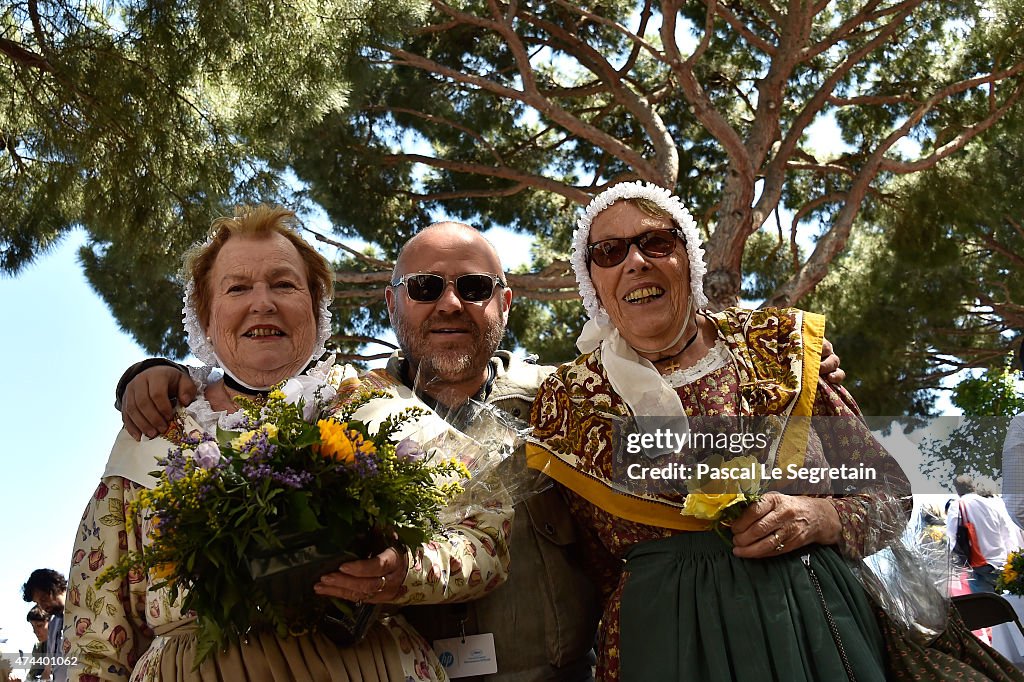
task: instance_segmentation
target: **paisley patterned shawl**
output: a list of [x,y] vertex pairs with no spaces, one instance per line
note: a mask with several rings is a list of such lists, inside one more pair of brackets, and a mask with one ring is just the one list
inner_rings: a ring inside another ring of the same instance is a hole
[[[535,398],[531,420],[534,429],[527,445],[528,465],[545,473],[599,507],[630,521],[679,530],[702,530],[710,527],[710,522],[681,514],[683,500],[628,492],[614,479],[615,427],[633,416],[622,399],[613,391],[603,368],[600,348],[562,366],[546,380]],[[814,403],[824,328],[824,317],[794,309],[748,310],[733,308],[709,316],[733,357],[741,385],[740,415],[780,415],[787,422],[775,458],[777,467],[803,462],[811,420],[790,417],[810,417]]]

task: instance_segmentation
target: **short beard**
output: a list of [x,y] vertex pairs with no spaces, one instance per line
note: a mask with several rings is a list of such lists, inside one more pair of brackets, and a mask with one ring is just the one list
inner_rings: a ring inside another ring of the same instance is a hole
[[[395,316],[392,323],[399,345],[410,364],[415,367],[417,376],[409,378],[414,380],[416,389],[427,389],[431,383],[454,384],[481,375],[499,345],[504,332],[503,319],[487,326],[482,336],[477,336],[467,349],[453,349],[430,353],[425,343],[432,320],[425,320],[417,331],[400,316]],[[476,332],[481,331],[472,320],[459,316],[458,320],[472,325]]]

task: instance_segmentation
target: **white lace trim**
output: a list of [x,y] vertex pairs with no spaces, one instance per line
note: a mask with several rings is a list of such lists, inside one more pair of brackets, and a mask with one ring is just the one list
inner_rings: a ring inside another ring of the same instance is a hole
[[731,355],[723,339],[718,339],[715,344],[704,357],[697,361],[693,366],[677,370],[661,377],[665,382],[674,389],[687,385],[728,365],[731,360]]
[[224,430],[237,430],[239,420],[244,416],[241,411],[231,412],[214,410],[203,394],[199,394],[191,404],[185,408],[185,412],[195,420],[205,433],[215,434],[218,426]]
[[210,384],[210,374],[214,372],[216,368],[212,366],[198,366],[186,365],[190,377],[195,384],[200,393],[205,390],[206,386]]
[[[217,426],[225,430],[236,430],[242,415],[242,411],[230,412],[213,409],[204,394],[207,386],[222,380],[222,375],[216,374],[211,381],[211,375],[219,371],[218,368],[207,366],[200,367],[188,366],[189,374],[200,390],[193,402],[185,408],[185,412],[192,417],[205,432],[215,435]],[[340,366],[335,364],[335,355],[331,354],[328,358],[318,363],[303,374],[318,379],[335,387],[345,378],[356,376],[354,369],[348,365]]]
[[703,290],[703,279],[706,269],[700,235],[695,222],[682,201],[668,190],[651,183],[637,181],[617,184],[599,194],[591,201],[578,221],[573,236],[570,262],[573,267],[585,308],[590,318],[603,325],[608,322],[607,313],[601,305],[587,267],[586,251],[592,222],[597,215],[617,201],[630,198],[642,198],[650,200],[668,212],[684,234],[689,262],[691,295],[695,310],[701,310],[709,305]]

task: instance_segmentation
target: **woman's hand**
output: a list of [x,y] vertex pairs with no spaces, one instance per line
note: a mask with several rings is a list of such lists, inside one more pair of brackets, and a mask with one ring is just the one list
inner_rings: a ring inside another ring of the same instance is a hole
[[841,526],[839,516],[829,499],[803,496],[794,496],[774,492],[766,494],[758,501],[748,507],[741,516],[732,523],[734,555],[743,558],[764,558],[795,550],[810,544],[832,545],[838,542],[841,534]]
[[339,571],[322,576],[320,582],[314,586],[314,591],[319,595],[339,598],[354,602],[375,603],[389,603],[398,597],[408,570],[406,553],[400,554],[394,548],[388,548],[376,556],[369,559],[346,562],[339,567]]

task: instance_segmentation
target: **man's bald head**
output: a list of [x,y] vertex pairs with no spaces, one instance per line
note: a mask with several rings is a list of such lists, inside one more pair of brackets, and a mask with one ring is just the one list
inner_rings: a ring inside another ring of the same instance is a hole
[[487,274],[506,281],[496,249],[475,228],[462,223],[446,221],[434,224],[418,233],[407,242],[397,258],[392,281],[417,273],[438,275],[446,280],[440,296],[431,302],[410,299],[406,283],[387,287],[386,296],[390,318],[401,348],[414,374],[411,378],[421,387],[449,404],[458,404],[476,393],[486,380],[488,364],[503,335],[512,296],[511,290],[502,284],[495,284],[488,300],[462,300],[455,283],[460,276],[468,274]]
[[412,271],[407,268],[410,253],[424,253],[437,254],[439,260],[451,254],[472,254],[482,256],[490,266],[485,272],[501,275],[503,271],[499,255],[496,250],[477,229],[467,224],[453,221],[441,221],[430,225],[410,238],[402,248],[396,260],[393,275],[394,280]]

